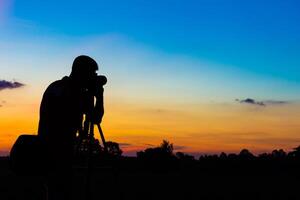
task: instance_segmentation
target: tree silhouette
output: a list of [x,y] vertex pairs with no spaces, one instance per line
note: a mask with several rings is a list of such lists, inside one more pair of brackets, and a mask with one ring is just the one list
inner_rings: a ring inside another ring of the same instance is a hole
[[294,151],[289,152],[288,155],[289,157],[296,158],[300,158],[300,144],[298,147],[294,148]]
[[278,150],[273,150],[271,154],[273,158],[277,159],[281,159],[286,157],[286,152],[282,149]]
[[222,151],[219,157],[221,160],[226,160],[227,158],[227,154],[223,152]]
[[239,157],[242,159],[253,159],[255,156],[247,149],[242,149],[240,153],[239,152]]
[[163,140],[163,141],[160,146],[160,147],[162,150],[162,151],[167,153],[171,155],[173,154],[173,149],[174,151],[173,144],[166,140]]
[[165,160],[169,160],[175,158],[174,154],[173,153],[173,144],[166,140],[163,140],[159,147],[152,148],[148,148],[143,151],[137,152],[137,157],[141,159],[153,160],[158,160],[162,161]]
[[177,151],[176,156],[179,160],[186,161],[194,161],[195,160],[194,156],[186,154],[182,152],[178,152]]

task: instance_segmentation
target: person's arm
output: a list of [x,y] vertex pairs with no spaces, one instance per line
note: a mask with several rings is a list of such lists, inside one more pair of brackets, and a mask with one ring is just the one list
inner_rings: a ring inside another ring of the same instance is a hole
[[103,96],[104,90],[102,86],[96,93],[96,102],[93,113],[93,121],[96,125],[97,124],[101,123],[103,115],[104,115],[104,105]]

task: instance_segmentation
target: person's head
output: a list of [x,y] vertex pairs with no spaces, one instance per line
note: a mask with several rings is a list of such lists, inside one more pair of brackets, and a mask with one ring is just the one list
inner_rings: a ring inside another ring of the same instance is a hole
[[87,85],[88,81],[97,76],[96,70],[97,71],[98,69],[98,65],[96,61],[90,57],[85,55],[81,55],[77,57],[76,57],[74,61],[72,66],[72,70],[70,76],[73,80],[77,81],[80,85],[84,86]]

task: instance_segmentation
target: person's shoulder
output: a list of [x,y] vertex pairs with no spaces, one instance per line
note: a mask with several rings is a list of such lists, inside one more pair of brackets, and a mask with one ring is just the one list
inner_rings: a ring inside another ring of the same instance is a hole
[[61,78],[63,79],[57,80],[51,83],[48,87],[49,88],[62,86],[67,84],[68,83],[70,78],[66,76],[65,77]]
[[63,79],[57,80],[53,82],[47,87],[46,91],[47,93],[51,92],[49,93],[60,91],[68,85],[69,81],[69,77],[65,76],[66,77],[61,78]]

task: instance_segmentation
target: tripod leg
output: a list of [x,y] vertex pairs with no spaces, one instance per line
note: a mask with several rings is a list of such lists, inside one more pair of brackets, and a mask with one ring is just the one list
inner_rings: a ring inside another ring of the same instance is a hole
[[100,125],[101,124],[97,124],[98,129],[101,137],[105,152],[107,152],[108,151],[106,143],[102,129]]
[[93,149],[92,151],[92,149],[94,140],[94,127],[93,123],[90,122],[89,127],[89,132],[90,132],[88,137],[88,150],[87,167],[86,184],[85,192],[86,194],[86,200],[90,200],[92,199],[91,188],[91,182],[92,164],[92,158],[91,158]]

